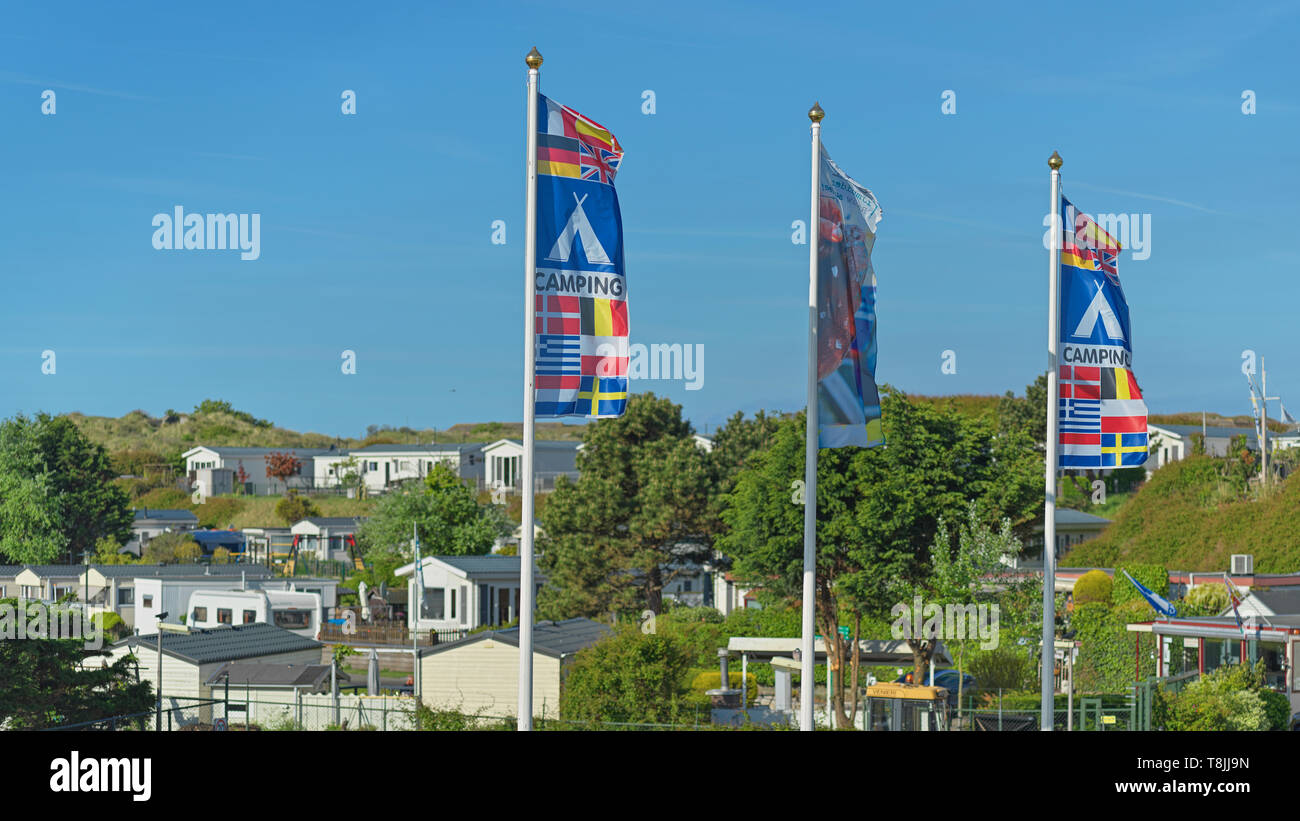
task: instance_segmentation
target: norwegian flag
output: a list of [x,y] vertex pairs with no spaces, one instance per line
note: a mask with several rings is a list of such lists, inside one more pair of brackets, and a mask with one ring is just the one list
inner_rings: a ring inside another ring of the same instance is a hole
[[580,138],[579,142],[581,178],[594,180],[598,182],[612,184],[622,158],[622,154],[589,144]]

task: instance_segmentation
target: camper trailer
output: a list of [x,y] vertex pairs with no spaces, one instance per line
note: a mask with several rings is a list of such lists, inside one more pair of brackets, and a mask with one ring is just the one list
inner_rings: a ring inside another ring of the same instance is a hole
[[321,596],[316,593],[274,590],[198,590],[191,594],[187,609],[187,625],[195,628],[212,627],[224,624],[270,623],[305,637],[316,639],[320,634],[322,609]]

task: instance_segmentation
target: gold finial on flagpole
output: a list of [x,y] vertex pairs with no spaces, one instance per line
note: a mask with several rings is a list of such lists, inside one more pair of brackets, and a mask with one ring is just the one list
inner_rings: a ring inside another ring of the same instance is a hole
[[530,69],[539,69],[543,62],[543,58],[542,56],[535,46],[534,46],[526,56],[526,62]]
[[819,102],[815,102],[812,108],[809,110],[808,115],[809,119],[814,123],[819,123],[823,118],[825,113],[820,106]]
[[1063,164],[1063,160],[1058,152],[1054,151],[1048,162],[1049,165],[1052,170],[1059,171]]

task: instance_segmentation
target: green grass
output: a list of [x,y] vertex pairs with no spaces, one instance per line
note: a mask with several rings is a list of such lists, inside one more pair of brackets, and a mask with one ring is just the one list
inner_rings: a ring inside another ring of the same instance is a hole
[[1300,566],[1300,470],[1293,474],[1283,483],[1246,496],[1219,477],[1220,460],[1196,456],[1161,467],[1119,510],[1112,525],[1098,538],[1081,544],[1062,559],[1062,566],[1106,566],[1138,563],[1161,564],[1171,569],[1194,571],[1227,571],[1231,553],[1254,554],[1257,573],[1294,573]]

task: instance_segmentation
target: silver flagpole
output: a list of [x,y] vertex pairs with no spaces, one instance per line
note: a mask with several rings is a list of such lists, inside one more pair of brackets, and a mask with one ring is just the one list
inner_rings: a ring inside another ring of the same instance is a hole
[[528,68],[525,254],[525,345],[522,472],[522,525],[519,551],[521,560],[519,598],[519,678],[517,716],[518,731],[530,731],[532,727],[533,681],[534,516],[535,338],[535,288],[534,283],[536,234],[537,154],[539,71],[544,59],[534,46],[526,57]]
[[1055,646],[1054,610],[1055,594],[1055,555],[1056,537],[1055,516],[1057,476],[1059,412],[1059,375],[1058,352],[1059,326],[1059,253],[1063,238],[1060,209],[1060,170],[1063,160],[1055,150],[1050,158],[1051,184],[1050,229],[1052,236],[1049,248],[1049,320],[1047,394],[1047,424],[1045,464],[1045,505],[1044,509],[1042,665],[1041,678],[1041,731],[1052,731],[1054,723],[1054,668]]
[[[818,260],[821,127],[824,112],[816,102],[809,113],[812,139],[810,217],[808,229],[809,257],[809,318],[804,515],[801,660],[800,706],[800,729],[808,732],[814,730],[815,664],[815,649],[816,499],[818,444],[817,371],[817,336],[818,314],[817,264]],[[829,708],[830,693],[828,688],[827,696]]]

